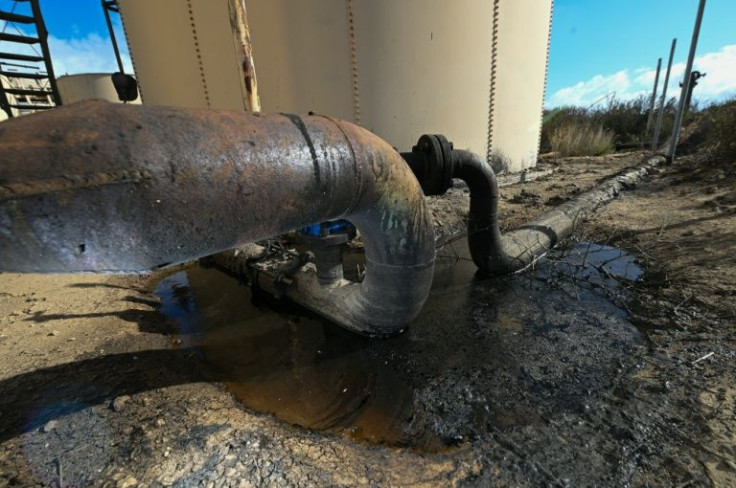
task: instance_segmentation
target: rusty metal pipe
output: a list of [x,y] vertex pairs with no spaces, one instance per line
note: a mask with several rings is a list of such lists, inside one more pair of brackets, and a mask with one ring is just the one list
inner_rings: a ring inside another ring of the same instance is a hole
[[435,252],[432,228],[419,184],[393,148],[376,136],[352,124],[319,116],[269,115],[236,112],[109,104],[97,101],[80,103],[0,124],[0,270],[28,272],[139,272],[187,261],[324,220],[347,218],[362,232],[366,250],[366,275],[363,282],[325,288],[296,282],[295,289],[312,290],[309,307],[342,326],[361,333],[383,335],[398,332],[418,314],[430,290]]

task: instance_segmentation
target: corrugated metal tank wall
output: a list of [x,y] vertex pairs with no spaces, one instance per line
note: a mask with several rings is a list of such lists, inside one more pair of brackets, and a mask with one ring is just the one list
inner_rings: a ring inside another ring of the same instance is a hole
[[245,103],[241,87],[239,68],[235,51],[235,45],[229,18],[227,0],[117,0],[133,61],[143,103],[162,105],[221,108],[245,110]]
[[[518,171],[536,164],[544,89],[552,0],[246,0],[262,110],[303,113],[312,111],[359,122],[400,149],[409,149],[421,133],[444,133],[459,146],[486,155],[489,145],[507,170]],[[119,0],[144,103],[241,109],[246,106],[226,0]]]
[[356,0],[354,6],[360,103],[363,125],[386,137],[399,148],[410,149],[422,133],[443,133],[459,148],[470,148],[476,152],[484,153],[487,130],[491,46],[490,37],[492,22],[490,2],[483,0]]
[[547,69],[549,36],[551,26],[552,0],[500,0],[498,9],[496,63],[492,133],[491,138],[494,153],[506,161],[511,172],[536,165],[539,147]]
[[258,81],[262,110],[266,112],[286,112],[305,113],[313,111],[353,121],[349,35],[345,0],[294,1],[286,0],[246,0],[254,59]]

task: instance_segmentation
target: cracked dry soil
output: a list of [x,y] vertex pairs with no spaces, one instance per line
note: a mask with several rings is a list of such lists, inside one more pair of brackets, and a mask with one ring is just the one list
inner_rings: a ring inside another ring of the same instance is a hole
[[[656,486],[736,486],[736,326],[736,198],[733,162],[710,163],[703,155],[691,155],[653,173],[649,179],[600,211],[566,246],[524,275],[490,280],[475,276],[462,240],[448,239],[467,211],[467,195],[461,186],[430,202],[442,243],[432,294],[422,314],[402,337],[380,341],[354,337],[293,306],[251,296],[251,291],[215,271],[193,267],[139,277],[0,274],[0,487],[13,486]],[[602,178],[641,161],[643,153],[555,161],[556,172],[539,180],[502,188],[501,219],[510,228],[592,186]],[[611,259],[596,260],[597,249],[621,251]]]

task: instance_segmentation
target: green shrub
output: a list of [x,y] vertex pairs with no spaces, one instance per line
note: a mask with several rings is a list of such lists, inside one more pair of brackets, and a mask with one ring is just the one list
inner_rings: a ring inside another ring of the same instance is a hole
[[595,126],[588,122],[574,122],[558,126],[549,135],[549,141],[551,150],[564,157],[569,156],[596,156],[606,154],[614,150],[614,134],[600,126]]

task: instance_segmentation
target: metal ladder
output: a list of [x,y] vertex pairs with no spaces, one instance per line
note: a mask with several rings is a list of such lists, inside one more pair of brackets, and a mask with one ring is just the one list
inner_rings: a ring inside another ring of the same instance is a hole
[[[51,61],[47,40],[48,36],[39,5],[38,0],[13,0],[12,8],[8,11],[0,10],[0,21],[6,22],[0,32],[0,109],[4,111],[9,118],[37,111],[50,109],[61,104]],[[35,35],[26,32],[31,25],[35,30]],[[16,7],[20,7],[23,13],[16,12]],[[15,33],[7,32],[12,29]]]

